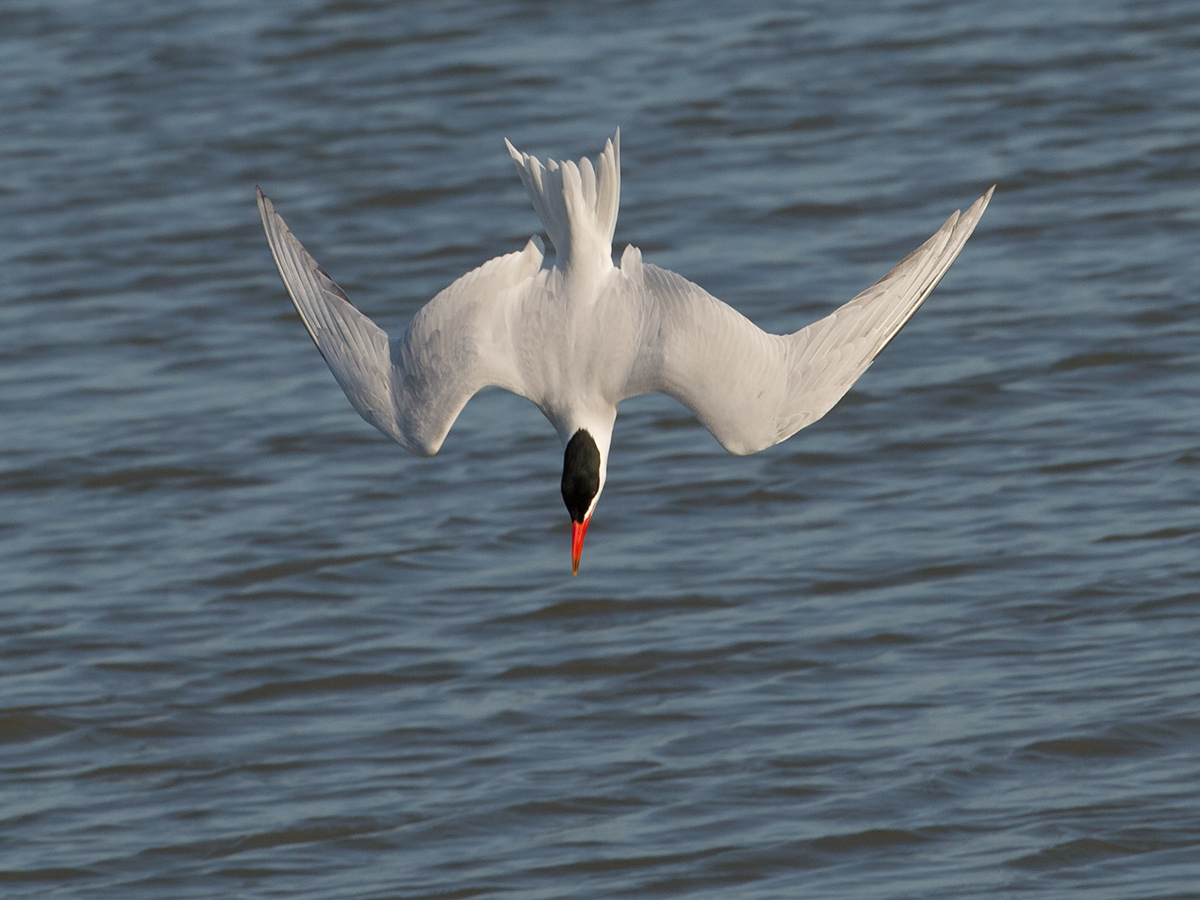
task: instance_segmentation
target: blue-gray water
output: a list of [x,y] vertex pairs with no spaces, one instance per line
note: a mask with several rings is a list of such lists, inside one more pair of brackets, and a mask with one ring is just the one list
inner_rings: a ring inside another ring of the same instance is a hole
[[[615,3],[142,2],[0,3],[0,894],[15,898],[727,898],[1200,897],[1200,13],[1192,0],[1067,2]],[[646,396],[624,405],[579,578],[571,579],[558,438],[530,403],[494,391],[475,398],[435,459],[410,458],[354,415],[299,323],[274,270],[253,205],[256,182],[363,309],[394,330],[449,280],[539,230],[501,138],[544,157],[592,155],[622,126],[623,206],[616,234],[774,330],[794,330],[857,293],[995,181],[1000,188],[977,233],[926,306],[834,413],[786,443],[748,459],[729,456],[670,399]]]

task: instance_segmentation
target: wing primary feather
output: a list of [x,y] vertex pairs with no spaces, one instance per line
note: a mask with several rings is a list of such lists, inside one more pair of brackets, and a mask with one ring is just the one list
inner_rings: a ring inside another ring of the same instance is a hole
[[994,191],[992,187],[963,214],[954,212],[931,238],[907,256],[874,285],[828,316],[788,337],[790,345],[789,387],[771,444],[782,441],[832,409],[922,305],[956,259],[977,224]]
[[271,251],[285,286],[310,336],[356,411],[368,422],[393,439],[407,444],[398,428],[392,391],[389,341],[386,333],[353,306],[347,295],[317,263],[294,236],[268,198],[258,189],[257,194],[260,213]]

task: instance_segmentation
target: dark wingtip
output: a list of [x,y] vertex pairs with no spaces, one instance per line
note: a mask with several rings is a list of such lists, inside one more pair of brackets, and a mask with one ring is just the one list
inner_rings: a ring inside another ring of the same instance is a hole
[[273,206],[262,190],[258,185],[255,185],[256,201],[261,213],[265,213],[268,209],[273,209]]

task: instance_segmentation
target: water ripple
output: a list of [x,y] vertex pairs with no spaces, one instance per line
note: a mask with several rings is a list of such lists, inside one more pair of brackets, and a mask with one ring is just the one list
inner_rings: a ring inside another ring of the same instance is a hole
[[[498,3],[412,7],[343,0],[287,7],[220,2],[156,8],[119,0],[99,20],[85,4],[0,10],[0,254],[0,611],[1,880],[7,897],[736,897],[1191,896],[1200,841],[1196,651],[1196,282],[1199,14],[1182,0],[1047,7],[982,0],[816,8],[763,0],[730,6]],[[624,203],[616,234],[776,330],[794,329],[852,297],[988,185],[1000,185],[978,233],[927,305],[837,409],[793,440],[751,458],[730,458],[674,401],[646,396],[622,405],[606,489],[578,578],[570,578],[557,437],[530,404],[491,390],[469,404],[436,460],[409,459],[354,416],[293,315],[255,221],[253,185],[268,188],[308,246],[366,310],[393,330],[454,277],[539,231],[500,139],[549,155],[591,154],[621,125]]]

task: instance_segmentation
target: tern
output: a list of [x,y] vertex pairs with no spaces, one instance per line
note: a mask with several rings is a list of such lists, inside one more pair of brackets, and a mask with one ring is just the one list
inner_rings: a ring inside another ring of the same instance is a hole
[[595,161],[541,161],[505,142],[557,257],[550,263],[536,235],[521,250],[496,257],[454,281],[418,311],[402,335],[393,339],[363,314],[297,240],[259,188],[258,205],[273,258],[304,325],[352,405],[365,420],[407,450],[426,457],[437,453],[463,406],[480,389],[494,385],[531,400],[551,422],[565,447],[561,491],[572,525],[572,572],[577,575],[584,537],[606,482],[610,444],[619,402],[637,395],[661,391],[683,404],[729,453],[752,454],[785,440],[831,410],[926,299],[959,254],[988,204],[994,185],[963,214],[954,212],[934,234],[867,290],[818,321],[786,336],[765,333],[740,313],[676,273],[643,262],[640,250],[628,245],[615,266],[612,246],[620,194],[619,129]]

